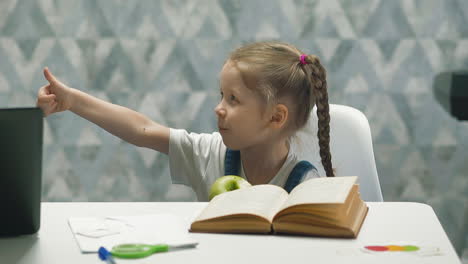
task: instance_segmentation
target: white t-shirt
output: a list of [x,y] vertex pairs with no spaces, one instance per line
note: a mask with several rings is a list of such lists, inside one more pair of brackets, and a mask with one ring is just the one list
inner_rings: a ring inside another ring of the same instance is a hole
[[[214,181],[218,178],[224,175],[224,167],[226,148],[219,133],[205,134],[189,133],[185,130],[181,129],[170,129],[169,155],[170,169],[173,183],[184,184],[192,187],[197,196],[199,201],[208,201],[209,190]],[[290,150],[287,157],[282,167],[269,183],[275,185],[283,187],[285,184],[289,175],[295,166],[299,161],[295,154]],[[317,170],[310,170],[302,181],[312,178],[319,177]],[[240,176],[246,179],[241,161],[240,172]]]

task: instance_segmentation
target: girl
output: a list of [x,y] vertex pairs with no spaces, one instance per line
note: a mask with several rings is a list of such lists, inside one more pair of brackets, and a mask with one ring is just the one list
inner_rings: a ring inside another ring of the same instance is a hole
[[259,42],[245,45],[233,51],[225,62],[220,74],[220,101],[214,110],[218,120],[219,133],[205,134],[188,133],[184,130],[168,128],[149,119],[143,115],[127,108],[106,102],[78,90],[69,87],[61,82],[45,67],[44,74],[49,83],[39,89],[37,104],[43,111],[45,116],[58,112],[69,110],[101,127],[120,138],[136,146],[150,148],[169,155],[171,173],[173,180],[191,185],[200,201],[207,201],[210,187],[219,176],[230,174],[238,174],[252,184],[273,184],[284,187],[289,191],[300,182],[318,175],[314,166],[307,162],[299,162],[295,154],[290,149],[290,138],[307,123],[312,107],[317,105],[319,146],[323,166],[328,176],[334,176],[329,148],[329,109],[327,89],[326,73],[318,58],[313,55],[306,55],[292,45],[278,42]]

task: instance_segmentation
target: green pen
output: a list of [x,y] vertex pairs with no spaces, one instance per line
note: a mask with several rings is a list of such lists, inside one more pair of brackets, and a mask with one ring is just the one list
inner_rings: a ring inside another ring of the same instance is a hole
[[144,244],[122,244],[114,246],[111,251],[112,256],[119,258],[124,258],[128,259],[141,258],[146,257],[155,253],[166,252],[170,250],[174,250],[194,247],[199,243],[190,243],[186,244],[175,245],[161,244],[154,245]]

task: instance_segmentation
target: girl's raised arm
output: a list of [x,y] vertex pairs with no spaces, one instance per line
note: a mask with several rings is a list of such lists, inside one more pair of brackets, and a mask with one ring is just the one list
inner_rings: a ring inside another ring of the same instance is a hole
[[43,110],[45,116],[58,112],[69,110],[82,117],[94,123],[114,135],[128,142],[137,146],[150,148],[166,154],[168,153],[169,145],[169,128],[154,122],[144,115],[128,108],[113,104],[97,98],[78,90],[67,86],[55,78],[55,77],[46,67],[43,74],[49,83],[39,89],[37,101],[37,106]]

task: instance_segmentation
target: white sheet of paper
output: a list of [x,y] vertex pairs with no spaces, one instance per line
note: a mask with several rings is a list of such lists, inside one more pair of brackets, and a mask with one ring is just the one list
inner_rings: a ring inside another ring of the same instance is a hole
[[189,244],[197,244],[197,242],[191,238],[187,228],[176,215],[168,214],[154,214],[150,215],[128,216],[112,216],[99,218],[85,217],[77,217],[69,218],[68,222],[72,232],[83,254],[97,252],[100,246],[104,246],[110,251],[114,245],[129,243],[158,244],[168,244],[173,246]]

